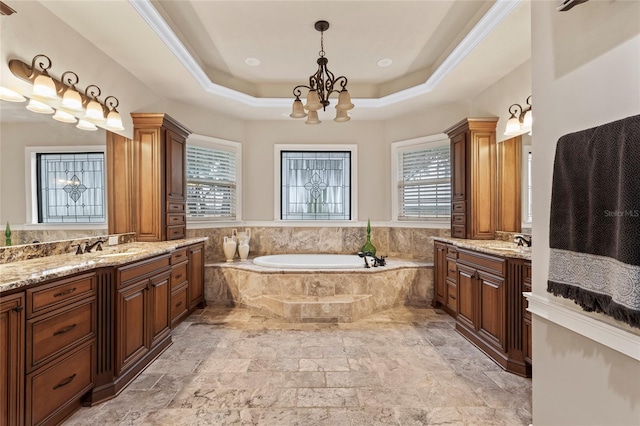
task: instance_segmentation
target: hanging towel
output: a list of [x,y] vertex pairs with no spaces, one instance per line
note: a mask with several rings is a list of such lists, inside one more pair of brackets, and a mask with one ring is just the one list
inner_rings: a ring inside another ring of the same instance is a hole
[[547,291],[573,300],[585,310],[601,312],[634,327],[640,327],[640,114],[593,128],[562,136],[557,143],[554,166],[550,222],[550,266]]

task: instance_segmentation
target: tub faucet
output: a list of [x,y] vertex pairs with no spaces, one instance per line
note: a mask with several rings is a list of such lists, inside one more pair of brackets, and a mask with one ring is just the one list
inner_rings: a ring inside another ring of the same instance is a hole
[[532,240],[530,236],[528,239],[523,235],[517,233],[514,237],[514,243],[517,243],[517,245],[523,247],[521,246],[531,247],[532,243]]
[[374,261],[373,267],[384,266],[386,265],[385,256],[376,257],[373,253],[369,252],[358,252],[358,256],[364,258],[365,268],[370,268],[370,266],[367,260],[367,256],[371,257],[375,260]]

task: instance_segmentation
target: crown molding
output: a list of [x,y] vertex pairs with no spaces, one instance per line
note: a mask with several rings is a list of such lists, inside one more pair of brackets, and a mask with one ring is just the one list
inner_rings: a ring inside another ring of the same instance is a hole
[[[497,0],[489,10],[438,67],[435,71],[424,83],[378,98],[353,98],[357,103],[358,108],[381,108],[411,99],[431,92],[494,28],[518,6],[522,0]],[[209,77],[155,8],[150,0],[128,0],[132,6],[149,26],[154,31],[205,91],[211,94],[236,101],[248,106],[260,108],[276,107],[281,108],[289,108],[291,104],[291,98],[269,98],[255,97],[239,91],[234,90],[212,82]]]

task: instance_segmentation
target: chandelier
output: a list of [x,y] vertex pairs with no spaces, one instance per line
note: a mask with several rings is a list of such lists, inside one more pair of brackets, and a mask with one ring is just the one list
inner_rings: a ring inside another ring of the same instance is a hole
[[[306,124],[319,124],[318,113],[320,109],[326,110],[326,107],[330,104],[329,97],[333,92],[338,92],[338,102],[336,106],[336,116],[334,121],[339,122],[345,122],[350,120],[347,111],[354,108],[347,90],[347,78],[343,76],[336,77],[327,67],[328,60],[325,56],[323,40],[323,34],[329,27],[329,22],[322,20],[315,22],[315,29],[321,33],[321,49],[317,60],[318,68],[315,74],[310,76],[308,85],[298,85],[292,90],[295,97],[292,108],[291,118],[302,118],[307,117]],[[305,106],[300,99],[302,95],[301,88],[307,88],[308,90]]]

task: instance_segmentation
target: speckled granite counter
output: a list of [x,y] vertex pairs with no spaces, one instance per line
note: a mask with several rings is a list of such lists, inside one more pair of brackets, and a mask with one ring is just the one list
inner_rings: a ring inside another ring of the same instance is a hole
[[454,246],[475,251],[503,257],[515,258],[527,260],[531,260],[531,248],[519,247],[515,243],[498,240],[478,240],[462,239],[447,237],[432,237],[433,241],[438,241],[454,245]]
[[72,253],[55,255],[8,263],[0,265],[0,293],[40,283],[50,279],[59,278],[103,267],[113,267],[141,260],[170,252],[178,248],[205,241],[208,237],[202,237],[160,242],[136,242],[107,247],[100,251],[78,255]]

